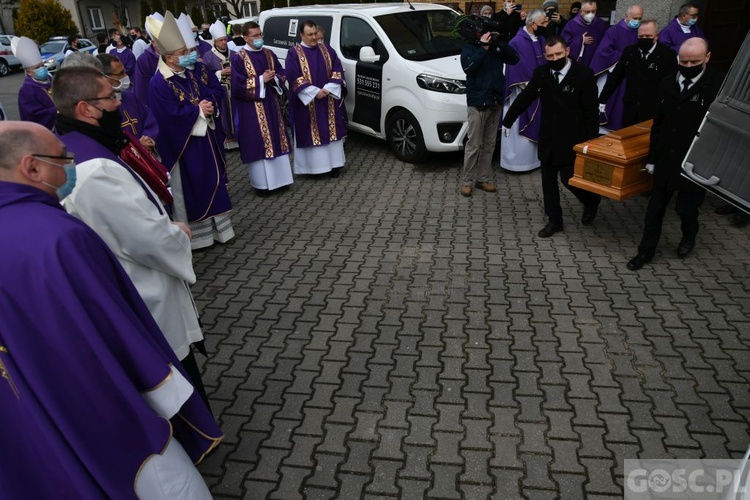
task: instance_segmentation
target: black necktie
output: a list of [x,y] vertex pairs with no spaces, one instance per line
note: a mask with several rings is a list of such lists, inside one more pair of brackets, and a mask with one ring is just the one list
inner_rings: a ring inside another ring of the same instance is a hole
[[692,83],[692,80],[690,79],[684,79],[682,83],[683,86],[681,94],[684,95],[688,92],[689,88]]
[[559,71],[555,71],[554,74],[555,79],[557,84],[560,84],[561,79],[560,78],[561,73]]

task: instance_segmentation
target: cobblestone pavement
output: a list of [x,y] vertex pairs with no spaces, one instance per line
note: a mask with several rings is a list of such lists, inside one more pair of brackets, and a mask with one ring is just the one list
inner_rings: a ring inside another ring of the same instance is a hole
[[252,193],[236,152],[229,157],[236,240],[194,255],[198,282],[193,291],[202,310],[210,354],[203,377],[226,438],[200,468],[216,498],[432,498],[439,499],[621,497],[625,458],[685,457],[738,458],[748,448],[750,411],[750,262],[748,229],[732,228],[727,218],[712,214],[719,200],[707,199],[696,251],[685,260],[676,258],[680,222],[670,210],[657,258],[638,273],[625,269],[640,237],[647,199],[641,197],[624,202],[604,201],[593,227],[580,226],[581,206],[565,192],[566,231],[547,240],[535,236],[544,223],[539,172],[522,175],[498,173],[499,192],[464,198],[456,193],[461,154],[440,155],[419,168],[396,161],[383,143],[355,134],[346,142],[348,169],[340,179],[299,177],[289,191],[264,198]]

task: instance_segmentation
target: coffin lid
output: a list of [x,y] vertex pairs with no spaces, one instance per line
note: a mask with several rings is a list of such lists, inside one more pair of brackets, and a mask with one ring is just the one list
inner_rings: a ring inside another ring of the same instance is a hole
[[585,157],[589,157],[603,160],[613,163],[628,163],[648,155],[650,139],[650,133],[653,120],[649,120],[576,145],[573,150]]

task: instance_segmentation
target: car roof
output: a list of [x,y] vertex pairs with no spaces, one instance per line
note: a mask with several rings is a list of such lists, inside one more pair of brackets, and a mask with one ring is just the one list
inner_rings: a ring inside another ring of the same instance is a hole
[[408,3],[359,4],[316,5],[306,6],[277,8],[266,10],[261,13],[261,17],[267,18],[272,15],[284,15],[284,13],[298,12],[303,14],[344,12],[366,12],[374,16],[404,12],[413,10],[417,11],[434,10],[453,10],[444,5],[425,3],[415,3],[412,8]]

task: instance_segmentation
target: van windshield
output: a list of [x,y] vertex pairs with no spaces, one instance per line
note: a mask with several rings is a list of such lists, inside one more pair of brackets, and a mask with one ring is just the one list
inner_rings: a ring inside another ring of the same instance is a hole
[[435,10],[433,11],[413,11],[402,13],[379,16],[376,19],[400,55],[407,60],[416,61],[424,61],[461,54],[462,43],[458,38],[454,38],[451,33],[458,16],[453,10]]

